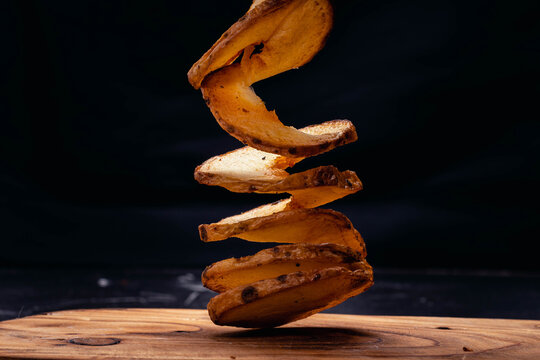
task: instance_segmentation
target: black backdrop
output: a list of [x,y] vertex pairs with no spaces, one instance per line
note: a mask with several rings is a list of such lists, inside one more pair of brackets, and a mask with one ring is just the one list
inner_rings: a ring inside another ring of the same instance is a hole
[[[0,143],[0,265],[46,265],[199,266],[230,256],[247,254],[262,247],[234,239],[212,245],[199,242],[196,225],[211,222],[278,198],[274,196],[235,194],[195,183],[192,169],[209,157],[242,145],[219,128],[198,93],[190,87],[185,74],[191,65],[249,6],[249,1],[64,1],[28,0],[1,3],[2,79]],[[346,213],[366,239],[370,260],[375,266],[540,269],[536,253],[531,249],[540,236],[537,190],[539,177],[539,2],[395,0],[351,1],[335,1],[336,23],[325,48],[307,66],[255,84],[256,91],[287,125],[300,126],[346,117],[356,124],[359,141],[301,163],[293,171],[329,164],[356,171],[364,183],[364,191],[326,206]]]

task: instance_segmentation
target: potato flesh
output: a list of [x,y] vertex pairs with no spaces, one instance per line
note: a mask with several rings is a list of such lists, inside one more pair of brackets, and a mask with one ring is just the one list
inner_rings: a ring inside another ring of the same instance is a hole
[[337,224],[326,222],[317,223],[317,217],[301,223],[281,224],[275,226],[238,234],[236,237],[249,241],[256,242],[298,243],[307,243],[314,244],[331,243],[343,245],[347,246],[354,250],[365,254],[366,252],[364,243],[359,233],[355,230],[341,227]]

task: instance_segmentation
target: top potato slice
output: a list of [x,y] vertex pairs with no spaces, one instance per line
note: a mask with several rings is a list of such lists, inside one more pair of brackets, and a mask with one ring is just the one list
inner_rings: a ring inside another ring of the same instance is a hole
[[[332,8],[327,0],[267,0],[255,2],[247,13],[230,28],[221,37],[188,72],[188,78],[195,88],[201,88],[204,99],[221,127],[231,135],[243,143],[260,150],[290,157],[304,157],[316,155],[357,139],[354,126],[348,121],[337,120],[326,124],[324,132],[314,133],[304,132],[293,127],[283,125],[274,111],[268,111],[263,102],[255,93],[251,87],[253,83],[291,69],[299,67],[307,62],[321,49],[332,26]],[[233,64],[234,60],[240,56],[242,61]]]
[[[247,12],[220,37],[214,44],[192,67],[188,73],[188,79],[194,88],[198,89],[207,75],[231,63],[244,52],[245,68],[255,67],[259,76],[249,79],[251,83],[287,70],[301,66],[307,62],[323,47],[325,39],[332,26],[332,8],[327,0],[256,0]],[[254,45],[263,44],[266,49],[264,55],[255,49]]]

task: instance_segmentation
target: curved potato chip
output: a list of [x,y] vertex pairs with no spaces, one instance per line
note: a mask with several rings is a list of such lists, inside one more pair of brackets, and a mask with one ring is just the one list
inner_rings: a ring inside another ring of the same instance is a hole
[[366,255],[365,245],[363,239],[347,217],[341,213],[328,209],[301,209],[281,211],[264,216],[261,212],[255,217],[230,222],[230,217],[214,224],[203,224],[198,227],[202,241],[208,242],[224,240],[231,237],[237,237],[245,240],[257,242],[300,243],[318,244],[325,243],[330,243],[347,246],[354,250]]
[[220,294],[210,300],[208,307],[209,314],[213,322],[220,325],[255,328],[273,327],[304,318],[340,303],[351,297],[363,292],[373,284],[373,275],[371,267],[364,262],[363,268],[353,271],[340,267],[336,267],[306,272],[297,272],[271,279],[262,280],[246,286],[240,286]]
[[[332,9],[328,1],[284,0],[254,1],[250,9],[217,40],[214,44],[192,67],[188,73],[188,79],[194,88],[198,90],[205,78],[211,73],[230,64],[244,52],[243,58],[245,67],[253,67],[251,81],[255,82],[293,68],[297,68],[310,61],[313,56],[324,46],[325,39],[332,26]],[[265,44],[264,54],[255,50],[257,44]]]
[[[188,72],[188,78],[195,88],[201,88],[204,99],[221,127],[231,135],[246,144],[257,149],[290,157],[303,157],[315,155],[356,140],[357,136],[354,126],[348,121],[338,120],[325,123],[324,132],[316,134],[303,132],[292,127],[283,125],[274,111],[268,111],[263,102],[255,93],[251,86],[255,82],[300,66],[307,62],[321,49],[332,26],[332,9],[328,1],[293,0],[285,1],[262,1],[254,6],[218,40]],[[231,64],[238,56],[243,56],[239,63]]]
[[330,267],[342,267],[353,271],[365,266],[362,261],[364,255],[347,247],[334,244],[326,243],[317,245],[309,244],[282,245],[260,251],[253,255],[240,258],[230,258],[215,263],[207,267],[202,274],[203,285],[211,290],[221,293],[239,286],[244,286],[257,281],[281,276],[298,271],[307,272]]

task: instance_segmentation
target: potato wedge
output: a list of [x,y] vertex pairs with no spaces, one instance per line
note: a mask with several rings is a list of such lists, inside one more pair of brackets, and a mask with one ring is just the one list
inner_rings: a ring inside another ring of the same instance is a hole
[[[254,66],[252,83],[290,69],[299,67],[306,63],[323,47],[326,37],[332,26],[332,9],[328,1],[324,0],[313,1],[309,0],[259,0],[254,2],[248,11],[220,37],[208,51],[192,66],[188,73],[188,79],[194,88],[198,90],[207,75],[221,68],[230,64],[243,53],[244,67]],[[254,44],[265,44],[265,53],[254,53]]]
[[209,225],[205,224],[198,226],[202,241],[208,242],[224,240],[231,237],[236,237],[246,240],[256,242],[299,243],[319,244],[324,243],[331,243],[346,246],[366,256],[366,251],[363,239],[346,216],[334,210],[316,208],[318,209],[297,209],[277,212],[266,216],[255,217],[234,222],[220,222]]
[[352,271],[341,267],[335,267],[307,272],[295,272],[282,277],[258,281],[249,285],[238,287],[220,294],[210,300],[208,307],[209,314],[213,322],[220,325],[255,328],[273,327],[304,318],[340,303],[351,297],[363,292],[373,284],[373,274],[370,266],[365,261],[363,268]]
[[202,284],[211,290],[221,293],[239,286],[244,286],[257,281],[281,276],[298,271],[307,272],[319,269],[334,267],[342,267],[353,271],[365,266],[362,261],[363,254],[341,245],[325,243],[316,245],[312,244],[304,244],[282,245],[260,251],[253,255],[240,258],[231,258],[217,262],[207,267],[202,274]]
[[214,186],[221,186],[233,192],[250,192],[250,186],[263,186],[281,181],[290,175],[284,169],[291,167],[303,158],[297,158],[293,159],[265,152],[246,146],[221,155],[215,156],[209,159],[195,169],[194,176],[197,181],[202,184]]

